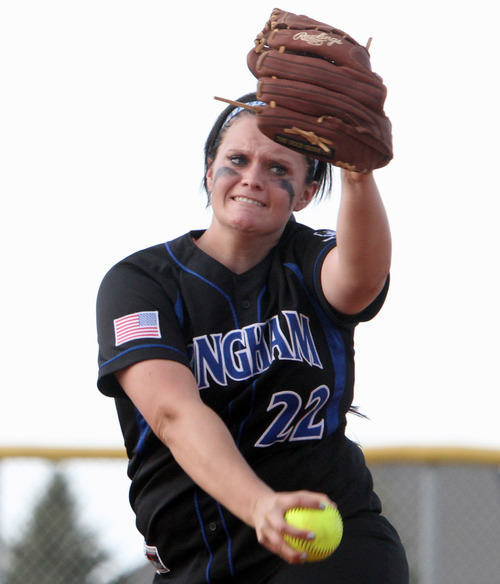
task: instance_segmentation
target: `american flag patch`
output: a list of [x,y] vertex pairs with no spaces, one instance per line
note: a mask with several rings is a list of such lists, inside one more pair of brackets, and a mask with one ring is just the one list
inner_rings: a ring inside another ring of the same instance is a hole
[[147,311],[143,312],[139,312],[127,315],[114,320],[115,340],[115,345],[118,346],[132,340],[151,338],[161,338],[158,315],[158,311]]

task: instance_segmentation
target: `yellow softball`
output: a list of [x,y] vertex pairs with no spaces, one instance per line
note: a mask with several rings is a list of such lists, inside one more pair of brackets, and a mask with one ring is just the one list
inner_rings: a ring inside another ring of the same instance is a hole
[[315,534],[314,539],[302,539],[284,534],[284,539],[290,546],[297,550],[307,553],[306,561],[311,562],[323,560],[334,552],[339,545],[343,534],[343,524],[341,516],[337,509],[330,505],[323,509],[301,508],[293,508],[286,512],[285,519],[289,525]]

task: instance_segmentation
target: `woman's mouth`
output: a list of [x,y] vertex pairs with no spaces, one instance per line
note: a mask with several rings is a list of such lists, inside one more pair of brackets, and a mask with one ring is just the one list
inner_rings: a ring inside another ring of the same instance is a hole
[[262,203],[256,200],[243,196],[235,196],[234,198],[233,196],[233,200],[237,202],[241,202],[250,204],[262,207],[266,206]]

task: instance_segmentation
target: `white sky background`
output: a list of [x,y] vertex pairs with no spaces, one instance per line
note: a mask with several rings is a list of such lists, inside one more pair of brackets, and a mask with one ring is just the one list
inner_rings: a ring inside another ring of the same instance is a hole
[[[384,309],[373,322],[358,326],[356,402],[372,420],[352,423],[356,437],[363,445],[446,444],[499,447],[498,412],[500,404],[498,375],[499,281],[497,228],[499,191],[496,176],[498,161],[498,46],[491,2],[481,0],[471,4],[425,0],[413,6],[395,0],[338,2],[289,0],[283,4],[259,0],[248,3],[223,1],[193,5],[163,1],[85,0],[20,0],[0,4],[0,182],[1,196],[3,364],[0,415],[0,445],[118,446],[122,444],[112,401],[101,396],[96,389],[95,293],[106,270],[126,254],[209,224],[201,187],[203,141],[223,105],[213,95],[235,98],[257,86],[246,65],[246,55],[274,6],[313,17],[343,29],[363,44],[372,36],[372,64],[389,88],[386,111],[393,123],[395,158],[388,167],[375,172],[392,225],[394,246],[391,290]],[[335,227],[338,187],[332,201],[298,214],[298,220],[316,227]]]
[[[213,100],[214,95],[235,98],[257,86],[246,66],[246,55],[274,6],[311,16],[345,30],[363,44],[372,36],[372,64],[389,88],[386,111],[393,123],[395,158],[388,167],[375,172],[391,222],[394,244],[391,293],[380,315],[357,329],[357,376],[355,401],[372,421],[350,420],[350,434],[365,447],[403,445],[455,445],[500,448],[498,354],[500,280],[497,236],[499,187],[497,182],[499,121],[498,38],[491,1],[481,0],[471,4],[437,0],[408,4],[397,0],[330,2],[323,0],[237,3],[233,0],[193,4],[164,1],[88,0],[15,0],[0,3],[0,170],[2,273],[2,382],[0,398],[0,446],[16,445],[121,447],[122,441],[112,401],[96,391],[97,353],[94,310],[97,288],[107,268],[129,253],[208,225],[210,217],[200,185],[203,169],[203,143],[223,104]],[[331,201],[298,214],[298,220],[318,228],[335,227],[339,184]],[[131,548],[140,552],[135,531],[131,531]],[[90,515],[100,513],[98,495]]]

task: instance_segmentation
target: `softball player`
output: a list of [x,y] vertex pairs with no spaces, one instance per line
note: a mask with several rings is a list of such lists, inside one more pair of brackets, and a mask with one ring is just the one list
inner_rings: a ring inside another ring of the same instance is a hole
[[[385,520],[360,448],[345,437],[346,416],[353,399],[354,365],[353,336],[356,325],[375,316],[384,302],[389,282],[390,234],[385,211],[372,175],[360,175],[343,171],[343,190],[336,234],[328,230],[316,231],[295,221],[295,215],[328,186],[329,167],[273,142],[258,131],[254,113],[229,106],[218,119],[206,143],[206,186],[213,214],[209,227],[135,253],[114,266],[105,277],[98,293],[99,390],[115,399],[129,460],[130,500],[145,540],[146,554],[157,570],[155,581],[181,584],[224,583],[265,583],[406,584],[408,577],[404,551],[395,529]],[[284,522],[284,511],[297,506],[316,507],[334,501],[344,518],[344,536],[340,547],[329,559],[314,564],[284,542],[283,534],[309,536]],[[248,94],[238,101],[252,102],[256,96]]]

